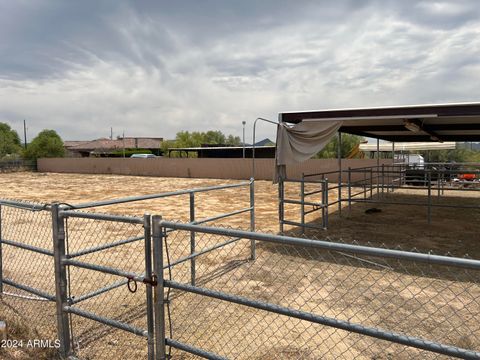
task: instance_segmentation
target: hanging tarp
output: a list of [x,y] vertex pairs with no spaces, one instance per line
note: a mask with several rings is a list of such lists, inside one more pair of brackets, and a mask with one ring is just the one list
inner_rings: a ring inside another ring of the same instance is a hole
[[280,177],[285,178],[285,165],[290,165],[305,161],[309,159],[324,148],[333,136],[335,136],[342,124],[342,121],[332,120],[306,120],[289,127],[286,123],[280,123],[277,130],[276,153],[276,174],[275,181]]

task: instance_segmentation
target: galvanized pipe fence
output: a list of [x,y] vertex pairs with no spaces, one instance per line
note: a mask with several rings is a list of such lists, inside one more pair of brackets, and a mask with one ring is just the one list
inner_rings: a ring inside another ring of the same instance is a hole
[[[165,267],[161,259],[165,258],[164,252],[168,250],[168,246],[164,242],[165,238],[172,236],[177,232],[196,232],[198,237],[215,236],[257,241],[262,244],[272,244],[276,246],[291,248],[292,252],[303,250],[313,253],[327,251],[342,254],[347,253],[356,257],[364,257],[382,259],[392,259],[396,261],[407,261],[426,264],[430,266],[443,266],[474,271],[477,281],[480,268],[480,261],[476,260],[456,258],[426,254],[338,243],[253,232],[164,221],[159,217],[153,217],[155,259],[159,262],[155,269],[161,269]],[[219,300],[227,304],[236,304],[251,309],[260,310],[264,313],[281,315],[293,319],[303,320],[310,323],[343,330],[364,336],[399,344],[437,354],[441,354],[453,357],[475,359],[480,357],[480,352],[455,346],[381,328],[336,318],[298,309],[294,306],[283,306],[277,303],[266,300],[260,301],[256,299],[229,292],[228,290],[215,288],[215,284],[197,285],[192,285],[184,281],[180,275],[178,279],[171,275],[163,279],[164,289],[157,289],[162,295],[168,290],[177,291],[181,294],[191,294],[205,298]],[[192,345],[170,343],[168,338],[165,345],[207,358],[218,359],[227,357],[225,353],[215,353],[210,350]],[[163,309],[166,303],[160,303],[158,313],[162,315],[160,322],[165,322],[165,313]],[[156,271],[160,283],[163,272]],[[480,332],[477,331],[474,336],[479,338]],[[238,281],[242,281],[244,277],[240,277]],[[216,349],[224,349],[217,345]],[[165,301],[170,304],[170,298]],[[367,260],[359,258],[362,262]],[[167,353],[167,349],[161,351]]]
[[[433,207],[451,208],[480,209],[480,205],[456,204],[441,202],[434,202],[435,198],[440,198],[447,191],[469,192],[474,191],[480,191],[480,163],[425,163],[420,166],[412,167],[402,162],[389,165],[385,164],[373,166],[343,169],[339,171],[305,174],[299,179],[281,179],[278,184],[279,198],[279,224],[280,232],[284,234],[284,224],[299,227],[302,234],[308,229],[328,229],[328,216],[332,206],[338,207],[338,214],[341,215],[342,204],[347,204],[347,208],[350,213],[353,203],[364,203],[423,206],[427,208],[427,221],[431,224]],[[397,201],[384,195],[399,190],[425,190],[426,201]],[[287,219],[285,208],[285,204],[299,205],[299,221]],[[286,186],[299,183],[298,197],[292,198],[286,198]],[[306,215],[313,213],[321,209],[321,216],[315,221],[310,222],[306,221]],[[316,201],[308,201],[307,197],[321,192],[321,198]],[[341,179],[342,175],[347,178],[334,184],[329,183],[328,177]],[[463,174],[469,174],[476,179],[468,180],[457,179]],[[309,185],[317,183],[320,189],[311,191],[306,190]],[[334,196],[336,200],[329,200]]]
[[[267,354],[280,357],[374,357],[386,351],[428,358],[437,354],[460,358],[480,359],[480,261],[476,260],[362,246],[255,232],[253,196],[250,197],[250,231],[206,226],[206,220],[196,218],[194,192],[185,191],[190,200],[190,223],[175,223],[146,213],[143,217],[123,216],[79,211],[73,206],[57,204],[32,204],[6,200],[0,200],[0,285],[2,300],[21,307],[27,301],[45,303],[26,319],[34,324],[39,313],[49,313],[50,326],[43,336],[54,336],[60,340],[59,353],[63,358],[105,356],[128,358],[166,359],[184,352],[210,359],[250,358]],[[320,195],[328,215],[328,178],[309,182],[314,190],[303,189],[307,195]],[[208,219],[218,219],[244,213],[242,209]],[[395,315],[396,310],[400,317],[392,324],[387,319]],[[354,303],[365,295],[365,303]],[[51,262],[36,261],[33,255]],[[342,306],[339,299],[352,301]],[[14,265],[19,258],[25,261],[18,266]],[[247,183],[253,195],[253,182]],[[35,273],[26,275],[31,266]],[[373,192],[372,185],[364,191]],[[34,299],[26,300],[24,294]]]

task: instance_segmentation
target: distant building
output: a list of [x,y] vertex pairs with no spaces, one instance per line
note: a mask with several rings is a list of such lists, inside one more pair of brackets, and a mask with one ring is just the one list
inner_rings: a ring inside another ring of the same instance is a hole
[[[245,158],[252,158],[254,149],[252,145],[248,144],[237,146],[231,146],[223,144],[215,144],[211,145],[207,144],[203,144],[199,147],[169,148],[168,151],[169,158],[173,152],[182,157],[215,158],[243,158],[243,153],[245,149]],[[255,143],[255,158],[275,158],[275,144],[269,139],[265,139]]]
[[161,145],[164,138],[137,137],[128,137],[122,138],[120,137],[116,139],[102,138],[91,141],[65,141],[64,144],[67,156],[72,157],[115,157],[122,156],[124,151],[129,153],[133,150],[147,150],[156,155],[161,155]]

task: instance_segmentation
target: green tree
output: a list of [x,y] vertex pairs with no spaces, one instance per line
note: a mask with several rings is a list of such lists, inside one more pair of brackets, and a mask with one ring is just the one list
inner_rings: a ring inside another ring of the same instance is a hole
[[0,159],[8,155],[15,155],[20,154],[21,150],[21,144],[20,139],[17,132],[11,128],[8,124],[4,123],[0,123]]
[[[353,148],[362,142],[365,138],[355,135],[342,133],[341,138],[341,152],[342,158],[347,157],[349,153],[353,150]],[[330,141],[314,158],[337,158],[338,136],[334,136]]]
[[432,162],[476,162],[480,160],[480,151],[459,147],[455,149],[444,150],[426,151],[418,151],[425,159],[425,161]]
[[241,140],[239,136],[237,136],[229,135],[227,138],[225,143],[228,145],[236,146],[240,146],[241,144]]
[[35,159],[45,157],[63,157],[65,152],[62,139],[60,137],[54,130],[42,130],[32,141],[28,146],[25,152],[25,157],[29,159]]

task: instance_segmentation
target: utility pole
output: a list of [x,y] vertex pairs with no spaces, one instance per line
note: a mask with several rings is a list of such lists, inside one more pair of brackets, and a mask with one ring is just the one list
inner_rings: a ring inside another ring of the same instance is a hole
[[24,124],[24,148],[27,149],[27,138],[26,127],[26,123],[25,118],[23,122]]
[[113,140],[113,127],[111,127],[111,133],[110,140]]
[[243,158],[245,158],[245,127],[246,121],[242,121],[243,129]]
[[124,130],[123,132],[123,139],[122,137],[123,143],[123,158],[125,158],[125,139]]

